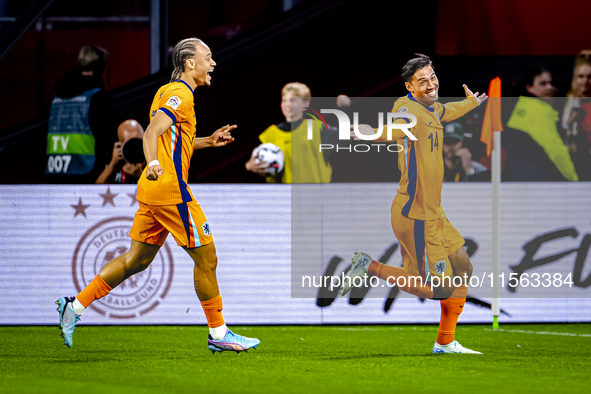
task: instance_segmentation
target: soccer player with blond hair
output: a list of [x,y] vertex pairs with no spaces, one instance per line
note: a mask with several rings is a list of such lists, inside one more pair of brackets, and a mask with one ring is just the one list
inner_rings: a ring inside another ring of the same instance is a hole
[[195,87],[212,84],[210,74],[216,65],[209,47],[199,39],[189,38],[179,42],[174,48],[173,57],[174,69],[170,83],[161,87],[155,95],[150,112],[151,121],[144,135],[143,141],[145,157],[148,164],[138,183],[137,199],[140,206],[129,234],[132,239],[131,247],[128,252],[107,263],[89,285],[75,297],[61,297],[57,300],[61,332],[65,345],[71,348],[74,329],[82,313],[95,300],[104,297],[114,288],[131,276],[146,269],[150,265],[170,232],[179,246],[183,247],[194,261],[194,285],[209,325],[208,348],[214,353],[228,350],[237,352],[246,351],[259,345],[260,340],[237,335],[228,329],[222,315],[223,306],[216,275],[217,255],[209,224],[187,184],[190,161],[194,151],[210,147],[222,147],[234,141],[230,132],[238,126],[227,125],[215,131],[210,137],[195,138],[196,123],[193,94]]
[[[487,99],[487,94],[474,94],[463,84],[467,98],[463,101],[444,104],[438,102],[439,83],[430,58],[421,54],[415,54],[415,58],[408,61],[402,71],[402,77],[409,93],[395,102],[392,112],[407,113],[415,116],[417,124],[409,130],[416,139],[409,138],[401,129],[394,129],[391,141],[381,137],[377,140],[391,142],[396,141],[405,148],[399,155],[399,167],[402,173],[400,185],[392,206],[392,227],[399,242],[403,261],[403,268],[393,267],[374,261],[367,253],[356,252],[352,260],[352,265],[345,275],[339,294],[344,295],[349,291],[356,278],[372,275],[399,285],[399,289],[419,297],[440,300],[442,312],[437,339],[433,347],[433,353],[482,353],[462,347],[454,338],[456,325],[465,303],[473,267],[465,250],[463,238],[446,217],[441,205],[441,193],[444,174],[444,166],[442,153],[443,135],[442,121],[449,122],[462,116]],[[461,286],[454,287],[452,280],[442,280],[442,276],[451,278],[456,276],[464,278]],[[393,123],[410,124],[412,119],[400,115]],[[361,125],[363,135],[376,132],[366,125]],[[386,135],[386,125],[381,135]]]

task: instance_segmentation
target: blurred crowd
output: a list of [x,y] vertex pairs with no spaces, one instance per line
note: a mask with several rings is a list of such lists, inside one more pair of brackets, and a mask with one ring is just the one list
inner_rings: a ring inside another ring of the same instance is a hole
[[[525,71],[514,86],[510,96],[502,100],[503,125],[504,129],[502,136],[502,180],[519,182],[536,181],[591,181],[591,50],[586,50],[579,53],[575,59],[569,91],[560,93],[553,83],[551,72],[543,67],[533,67]],[[455,122],[444,125],[444,155],[446,168],[445,177],[446,181],[473,181],[490,180],[490,158],[486,156],[484,144],[480,142],[480,133],[482,122],[482,113],[477,111],[469,114]]]
[[[584,50],[575,57],[572,79],[569,92],[560,92],[553,84],[551,72],[543,67],[534,67],[526,70],[515,84],[509,98],[503,94],[502,181],[591,181],[591,50]],[[113,120],[113,105],[109,93],[103,89],[109,77],[109,52],[97,46],[85,46],[80,51],[76,67],[56,83],[49,121],[46,169],[48,183],[137,183],[145,165],[142,146],[143,127],[136,121],[130,118],[116,127]],[[279,183],[303,182],[318,183],[330,182],[332,170],[330,155],[306,150],[300,143],[296,154],[303,157],[298,161],[308,163],[318,170],[313,177],[300,179],[290,166],[293,147],[298,143],[294,136],[298,132],[304,136],[307,131],[303,119],[304,112],[310,105],[312,95],[309,87],[301,83],[287,83],[281,93],[281,108],[285,121],[271,126],[260,135],[261,144],[279,147],[284,153],[269,166],[259,158],[261,147],[257,148],[245,163],[245,169],[260,176],[268,182]],[[446,182],[490,181],[490,159],[486,154],[486,147],[480,140],[484,107],[453,122],[444,124],[443,156]],[[319,131],[316,143],[327,143],[335,134],[334,127],[329,125]],[[352,100],[341,94],[337,100],[336,106],[347,113]],[[273,156],[272,149],[263,152]]]

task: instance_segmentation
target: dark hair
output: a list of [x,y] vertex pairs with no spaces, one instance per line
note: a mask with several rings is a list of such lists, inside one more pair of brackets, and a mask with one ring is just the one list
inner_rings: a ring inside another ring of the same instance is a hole
[[195,38],[186,38],[188,39],[181,40],[175,47],[173,51],[172,58],[173,63],[174,67],[171,78],[170,82],[173,82],[178,79],[185,70],[185,61],[190,58],[194,56],[196,52],[196,45],[203,42],[202,40]]
[[109,52],[105,49],[95,45],[91,45],[89,46],[84,46],[80,49],[77,60],[77,68],[81,71],[93,71],[93,75],[100,78],[106,69],[106,64],[110,57]]
[[533,97],[533,95],[527,92],[526,86],[528,85],[533,86],[535,78],[540,75],[546,72],[551,73],[546,68],[534,66],[536,67],[531,67],[525,71],[517,81],[514,86],[511,93],[511,97],[528,96]]
[[415,53],[415,58],[409,60],[402,69],[402,79],[406,82],[410,82],[414,74],[419,70],[425,67],[429,66],[433,68],[431,59],[427,56],[423,54]]

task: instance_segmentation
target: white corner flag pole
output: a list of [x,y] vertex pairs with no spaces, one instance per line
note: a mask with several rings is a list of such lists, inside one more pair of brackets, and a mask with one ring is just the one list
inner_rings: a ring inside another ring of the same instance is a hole
[[491,173],[493,193],[492,232],[492,272],[493,276],[492,291],[492,301],[493,329],[499,329],[499,324],[498,319],[500,314],[499,295],[500,254],[500,236],[501,212],[500,208],[501,164],[501,131],[493,131],[493,140],[492,161],[491,165],[492,169]]

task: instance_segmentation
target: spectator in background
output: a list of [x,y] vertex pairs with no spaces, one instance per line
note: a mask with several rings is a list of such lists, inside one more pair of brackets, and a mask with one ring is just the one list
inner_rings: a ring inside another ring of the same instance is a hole
[[513,90],[512,96],[515,97],[524,96],[546,98],[549,102],[557,93],[557,89],[554,85],[550,71],[541,67],[532,67],[525,72],[517,82]]
[[69,72],[55,84],[55,97],[51,105],[48,132],[46,172],[49,183],[94,183],[108,161],[108,156],[115,138],[113,122],[113,107],[111,97],[104,89],[104,84],[109,81],[109,53],[104,49],[94,45],[82,47],[78,56],[76,69]]
[[114,144],[111,160],[97,179],[96,184],[114,183],[119,184],[137,184],[145,165],[145,159],[143,153],[143,137],[144,131],[141,125],[135,120],[130,119],[121,123],[117,130],[119,141]]
[[585,50],[577,55],[573,72],[573,78],[571,84],[571,88],[568,93],[562,116],[562,127],[566,130],[565,143],[573,161],[579,177],[583,181],[591,181],[591,50]]
[[444,126],[443,154],[444,164],[444,182],[455,182],[478,181],[490,180],[490,172],[487,178],[485,175],[487,169],[481,164],[472,160],[472,155],[470,151],[463,146],[465,134],[462,125],[457,122],[450,122]]
[[578,177],[574,165],[558,131],[557,124],[559,120],[558,112],[551,105],[555,100],[556,89],[552,84],[552,78],[550,72],[542,67],[529,68],[516,84],[513,95],[518,97],[503,134],[503,145],[507,152],[504,179],[508,181],[577,181]]
[[462,126],[464,133],[464,137],[462,145],[469,150],[472,155],[472,161],[479,161],[486,153],[486,145],[480,141],[482,122],[482,117],[478,107],[478,109],[471,111],[458,121]]
[[[282,90],[281,109],[286,121],[270,126],[258,137],[262,143],[271,143],[277,146],[282,150],[284,157],[284,170],[275,176],[266,176],[267,163],[258,163],[254,153],[245,165],[247,170],[264,177],[270,183],[327,183],[331,181],[332,169],[329,163],[329,151],[318,152],[319,143],[330,143],[335,144],[338,139],[338,129],[329,126],[328,130],[322,129],[314,122],[313,141],[308,141],[306,137],[307,133],[307,126],[304,122],[303,116],[305,111],[304,107],[309,107],[311,100],[311,91],[305,84],[297,82],[285,84]],[[349,97],[341,94],[337,99],[337,107],[350,107],[351,101]],[[297,163],[298,167],[293,172],[292,163]]]

